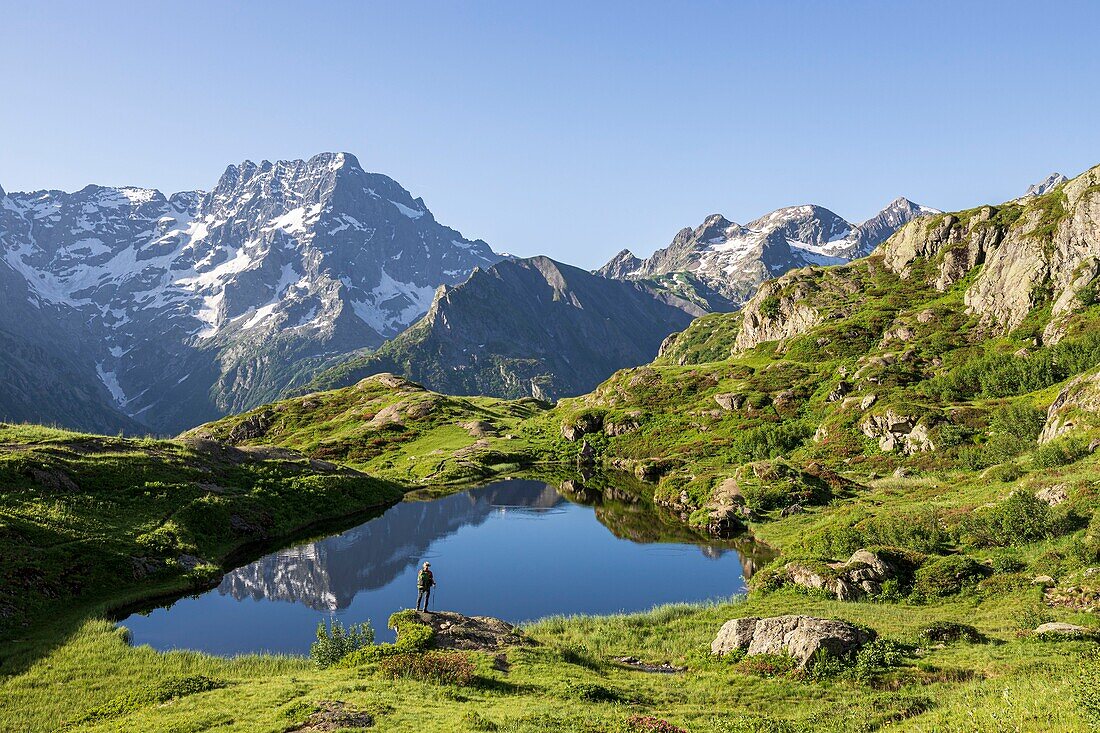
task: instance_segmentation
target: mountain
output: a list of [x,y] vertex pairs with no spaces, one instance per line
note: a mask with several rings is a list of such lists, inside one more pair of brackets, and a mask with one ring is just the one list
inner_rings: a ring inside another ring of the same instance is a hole
[[742,226],[714,213],[695,229],[686,228],[677,233],[671,244],[645,260],[639,259],[628,250],[623,250],[597,272],[603,276],[616,279],[652,278],[678,272],[689,273],[714,292],[735,302],[745,302],[763,281],[791,270],[807,266],[840,264],[868,254],[902,225],[915,218],[939,212],[899,197],[875,216],[858,226],[848,222],[830,210],[812,204],[779,209]]
[[1067,177],[1059,173],[1055,172],[1046,177],[1043,181],[1029,186],[1023,197],[1040,196],[1050,192],[1063,183],[1067,182]]
[[530,395],[547,401],[588,391],[616,370],[644,363],[654,357],[664,337],[683,328],[695,317],[708,312],[706,307],[644,281],[611,280],[543,257],[525,259],[505,260],[485,269],[476,269],[464,283],[439,290],[425,318],[372,354],[349,361],[319,375],[303,389],[330,389],[352,384],[366,376],[382,372],[395,372],[437,391],[452,394],[476,394],[515,398]]
[[[311,374],[311,365],[323,358],[381,344],[425,313],[438,285],[461,282],[475,268],[501,260],[483,241],[471,241],[436,221],[424,203],[385,175],[365,172],[352,154],[326,153],[304,160],[229,165],[212,191],[163,194],[153,189],[89,186],[77,192],[46,191],[0,194],[0,257],[29,303],[55,325],[48,336],[57,352],[74,354],[68,365],[90,402],[86,410],[99,411],[105,390],[114,411],[164,433],[266,402]],[[26,329],[17,310],[0,313],[0,332],[19,334]],[[40,416],[66,412],[46,391],[38,398]],[[0,403],[0,418],[14,419],[20,413]]]

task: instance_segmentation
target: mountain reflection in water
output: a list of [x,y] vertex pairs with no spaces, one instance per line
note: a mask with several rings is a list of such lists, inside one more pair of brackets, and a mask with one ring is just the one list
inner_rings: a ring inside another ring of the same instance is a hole
[[347,622],[372,621],[380,641],[393,638],[385,627],[389,614],[415,602],[415,575],[420,562],[431,560],[439,583],[435,596],[438,608],[500,617],[516,622],[553,614],[602,613],[644,610],[661,603],[727,597],[744,589],[744,579],[769,558],[748,541],[726,542],[703,538],[629,493],[608,487],[591,489],[575,482],[563,482],[561,489],[536,481],[510,480],[427,501],[406,501],[353,529],[320,540],[280,550],[226,574],[217,589],[123,621],[137,643],[148,643],[160,649],[185,648],[228,654],[257,651],[306,652],[317,623],[335,613]]
[[340,534],[315,542],[282,550],[226,574],[217,591],[239,600],[249,598],[300,602],[314,609],[331,611],[347,608],[357,592],[381,588],[418,563],[432,544],[464,527],[481,525],[491,514],[512,511],[547,511],[565,504],[566,500],[552,487],[541,482],[507,481],[430,501],[409,501],[392,506],[383,516]]

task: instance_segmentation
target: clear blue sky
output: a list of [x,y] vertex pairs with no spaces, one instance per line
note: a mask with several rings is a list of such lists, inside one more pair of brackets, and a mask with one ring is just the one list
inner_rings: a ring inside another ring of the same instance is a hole
[[1054,169],[1072,175],[1100,162],[1100,3],[1094,2],[519,2],[42,2],[0,0],[0,184],[9,190],[76,189],[88,183],[142,185],[170,191],[210,187],[229,162],[308,156],[327,149],[354,152],[367,169],[387,173],[425,200],[439,220],[502,250],[524,255],[542,253],[583,266],[596,266],[624,246],[644,255],[714,211],[743,222],[779,206],[815,201],[854,221],[867,217],[898,194],[945,210],[1002,201]]

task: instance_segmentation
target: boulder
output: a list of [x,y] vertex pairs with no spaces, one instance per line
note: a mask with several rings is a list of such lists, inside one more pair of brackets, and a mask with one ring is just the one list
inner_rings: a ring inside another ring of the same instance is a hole
[[726,654],[738,649],[744,650],[747,655],[768,654],[786,654],[797,660],[800,666],[804,666],[817,652],[822,651],[834,657],[845,657],[873,639],[873,634],[844,621],[818,618],[800,615],[786,615],[767,618],[754,617],[730,620],[723,625],[711,645],[712,653],[716,655]]
[[721,393],[714,396],[715,402],[723,409],[729,411],[738,410],[742,407],[746,400],[746,395],[735,393]]
[[877,399],[877,395],[871,393],[864,396],[860,402],[860,406],[861,410],[866,410],[873,406]]
[[1053,507],[1058,505],[1068,500],[1068,496],[1065,484],[1057,484],[1051,486],[1045,487],[1034,494],[1035,498]]
[[867,437],[878,440],[880,449],[886,453],[900,449],[906,455],[918,452],[933,450],[935,447],[930,438],[928,426],[919,422],[917,417],[901,414],[891,408],[879,415],[868,415],[860,425],[861,430]]
[[1073,624],[1062,622],[1049,622],[1040,625],[1035,629],[1033,633],[1040,636],[1071,636],[1071,637],[1092,635],[1093,631],[1089,628]]

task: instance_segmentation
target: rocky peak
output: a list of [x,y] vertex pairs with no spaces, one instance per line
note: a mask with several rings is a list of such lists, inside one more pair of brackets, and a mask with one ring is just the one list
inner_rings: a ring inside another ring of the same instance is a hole
[[1037,183],[1030,185],[1025,192],[1024,197],[1039,196],[1048,193],[1058,186],[1070,180],[1060,173],[1054,172],[1041,181]]
[[934,261],[930,283],[944,291],[981,264],[981,270],[965,295],[965,302],[991,332],[1004,333],[1018,325],[1046,297],[1053,303],[1052,318],[1042,337],[1049,343],[1060,338],[1062,322],[1083,304],[1078,296],[1100,276],[1100,165],[1059,186],[1059,191],[1025,197],[999,206],[986,206],[956,214],[924,218],[906,225],[880,249],[885,265],[903,277],[911,277],[918,260]]
[[860,249],[863,254],[867,254],[884,241],[902,226],[919,217],[943,213],[938,210],[915,203],[904,197],[898,197],[873,217],[859,225],[861,245]]
[[627,279],[639,269],[643,265],[643,261],[637,257],[628,249],[623,249],[618,253],[602,267],[595,272],[601,276],[614,279]]
[[830,210],[816,205],[801,205],[781,208],[749,223],[748,228],[752,230],[767,231],[779,231],[788,239],[819,246],[844,238],[850,233],[854,226]]

